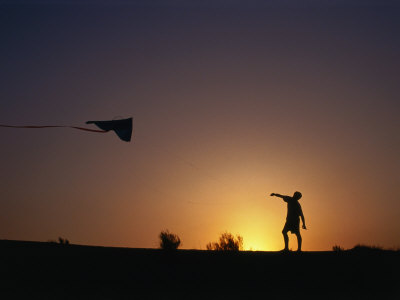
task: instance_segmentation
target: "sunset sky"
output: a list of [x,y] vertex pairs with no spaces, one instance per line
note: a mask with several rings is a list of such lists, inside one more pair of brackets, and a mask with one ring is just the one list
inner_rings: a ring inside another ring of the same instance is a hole
[[[19,125],[67,125],[96,127],[83,124],[89,120],[106,120],[133,117],[134,134],[131,143],[122,142],[114,133],[101,134],[65,129],[18,129],[0,128],[0,239],[46,241],[61,236],[78,244],[150,248],[158,247],[158,235],[163,228],[179,235],[185,249],[202,249],[225,231],[242,235],[245,249],[275,251],[283,248],[282,230],[286,215],[286,205],[281,199],[270,197],[271,192],[292,195],[295,190],[303,192],[301,202],[308,230],[302,230],[304,251],[331,250],[335,244],[349,249],[359,243],[390,248],[400,248],[400,98],[400,5],[398,1],[294,1],[221,1],[145,1],[18,1],[0,1],[0,124]],[[296,249],[296,237],[290,234],[290,248]]]

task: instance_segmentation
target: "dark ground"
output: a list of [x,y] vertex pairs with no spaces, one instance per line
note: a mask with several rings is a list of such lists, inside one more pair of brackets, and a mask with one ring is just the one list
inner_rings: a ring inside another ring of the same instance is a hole
[[192,250],[181,250],[170,252],[154,249],[111,248],[73,245],[62,245],[54,243],[11,241],[0,240],[0,284],[2,299],[36,298],[47,299],[172,299],[180,298],[193,299],[285,299],[294,298],[298,295],[305,299],[399,299],[400,291],[400,251],[395,251],[362,249],[350,251],[332,252],[309,252],[284,254],[277,252],[223,252]]

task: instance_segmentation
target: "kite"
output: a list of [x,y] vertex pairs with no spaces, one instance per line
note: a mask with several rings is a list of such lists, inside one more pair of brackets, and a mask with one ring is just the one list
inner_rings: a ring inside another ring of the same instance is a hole
[[101,129],[106,132],[112,130],[116,133],[121,140],[128,142],[131,140],[132,130],[132,118],[128,118],[128,119],[115,120],[107,121],[87,121],[86,124],[94,124]]
[[132,117],[127,119],[114,120],[106,121],[87,121],[86,124],[95,124],[100,130],[74,126],[54,125],[37,126],[33,125],[25,126],[20,126],[8,125],[0,124],[0,127],[15,128],[28,128],[32,129],[51,128],[70,128],[92,132],[103,133],[110,131],[114,131],[120,139],[127,142],[131,141],[132,131]]

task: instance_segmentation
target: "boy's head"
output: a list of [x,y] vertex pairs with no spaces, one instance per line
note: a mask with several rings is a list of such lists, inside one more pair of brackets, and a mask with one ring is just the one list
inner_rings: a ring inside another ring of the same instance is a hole
[[302,196],[303,195],[299,192],[297,191],[293,194],[293,198],[297,200],[301,200],[300,199]]

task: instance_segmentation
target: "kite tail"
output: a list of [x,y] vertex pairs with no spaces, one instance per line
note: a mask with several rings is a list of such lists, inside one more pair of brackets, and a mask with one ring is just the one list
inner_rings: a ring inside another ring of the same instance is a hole
[[105,133],[108,131],[102,130],[90,129],[88,128],[72,126],[51,125],[39,126],[35,126],[31,125],[27,126],[18,126],[10,125],[0,124],[0,127],[15,128],[27,128],[32,129],[51,128],[71,128],[86,131],[101,133]]
[[81,127],[69,126],[65,126],[67,127],[80,130],[92,132],[103,133],[109,132],[105,130],[100,130],[92,129]]

